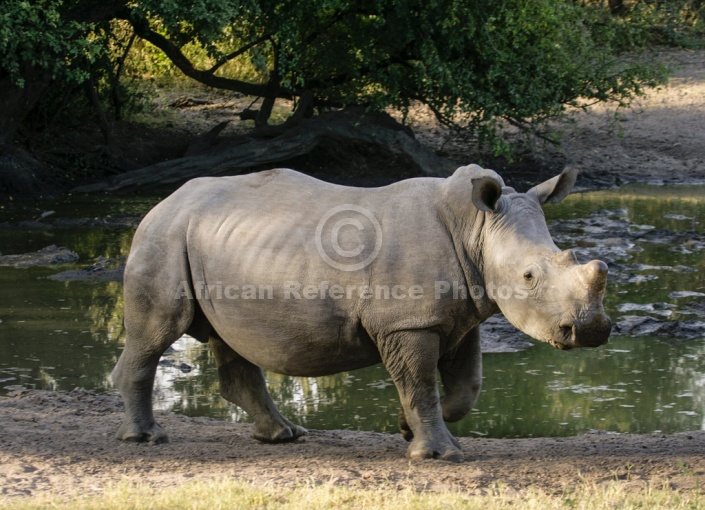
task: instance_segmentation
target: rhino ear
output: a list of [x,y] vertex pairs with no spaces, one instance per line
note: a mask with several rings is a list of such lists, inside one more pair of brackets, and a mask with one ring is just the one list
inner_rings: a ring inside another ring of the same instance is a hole
[[556,203],[561,201],[570,193],[574,186],[579,172],[579,168],[572,166],[567,166],[561,174],[542,183],[530,189],[527,193],[535,196],[541,204],[550,203]]
[[492,170],[482,168],[475,164],[459,167],[444,183],[444,194],[449,204],[461,214],[466,214],[465,209],[470,207],[468,197],[476,209],[489,212],[495,211],[502,193],[503,181],[499,175]]
[[502,183],[492,176],[482,176],[472,180],[472,195],[471,199],[473,204],[477,209],[488,212],[494,212],[502,194]]

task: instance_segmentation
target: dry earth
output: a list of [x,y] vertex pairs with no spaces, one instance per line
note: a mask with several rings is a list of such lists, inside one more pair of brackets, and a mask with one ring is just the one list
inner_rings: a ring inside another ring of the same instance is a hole
[[310,431],[309,435],[294,443],[272,445],[259,443],[251,438],[252,426],[158,412],[157,418],[170,433],[171,442],[159,446],[119,442],[112,437],[122,417],[122,406],[116,397],[75,390],[69,393],[30,391],[0,399],[0,497],[31,496],[48,490],[69,496],[99,492],[104,486],[126,480],[158,487],[172,486],[191,480],[237,479],[261,486],[331,483],[356,487],[407,487],[435,491],[458,490],[482,495],[501,485],[517,491],[536,486],[552,493],[585,482],[598,484],[618,480],[637,491],[651,484],[685,490],[700,488],[705,480],[705,431],[672,435],[625,435],[598,433],[566,438],[500,439],[460,439],[467,461],[459,465],[435,460],[410,461],[405,458],[406,443],[399,434],[341,431]]
[[591,179],[618,184],[625,182],[676,183],[687,181],[705,182],[705,52],[667,52],[660,57],[674,70],[668,85],[656,91],[648,91],[646,96],[635,101],[630,109],[617,111],[603,105],[591,107],[586,114],[578,113],[570,119],[574,124],[572,128],[565,127],[568,134],[563,143],[563,148],[568,159],[582,166]]
[[[612,187],[632,182],[647,182],[655,184],[669,184],[687,182],[705,182],[705,51],[667,51],[655,57],[672,69],[670,84],[657,90],[646,90],[646,95],[635,100],[629,109],[619,108],[612,104],[599,104],[567,115],[563,121],[550,123],[549,131],[559,135],[561,143],[559,149],[537,139],[529,140],[512,165],[499,162],[494,167],[510,185],[522,190],[558,172],[566,162],[581,166],[582,174],[577,184],[584,188]],[[415,130],[423,143],[437,149],[442,148],[452,160],[465,164],[474,161],[473,156],[468,150],[469,145],[460,139],[446,138],[441,128],[427,114],[420,116]]]
[[[0,398],[0,497],[31,496],[50,490],[67,496],[92,492],[124,479],[164,487],[195,479],[235,478],[259,484],[292,485],[303,482],[330,482],[367,487],[403,485],[438,491],[452,489],[483,493],[499,483],[515,489],[537,487],[552,491],[587,481],[599,484],[617,479],[638,491],[648,483],[682,489],[699,488],[705,483],[705,431],[671,435],[621,435],[598,433],[569,438],[497,439],[461,438],[467,461],[459,465],[435,461],[410,462],[404,458],[406,444],[399,435],[344,431],[312,431],[304,440],[284,445],[262,445],[250,438],[252,426],[162,413],[158,418],[170,433],[173,442],[159,446],[124,444],[112,438],[121,418],[121,404],[113,397],[78,390],[68,394],[33,391]],[[563,152],[537,147],[530,157],[554,166],[564,159],[582,164],[588,182],[609,185],[638,180],[673,182],[705,180],[705,52],[673,52],[664,56],[677,68],[670,85],[636,102],[632,110],[622,112],[616,122],[613,108],[593,107],[558,127],[566,131]],[[427,121],[419,137],[430,144],[439,144],[439,132]],[[455,159],[463,158],[462,149],[450,143],[444,149]]]

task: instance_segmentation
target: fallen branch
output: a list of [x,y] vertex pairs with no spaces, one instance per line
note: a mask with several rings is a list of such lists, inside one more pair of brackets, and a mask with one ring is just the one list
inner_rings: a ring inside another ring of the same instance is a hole
[[194,155],[160,163],[112,177],[108,180],[76,188],[76,192],[144,190],[176,186],[192,178],[206,176],[234,175],[255,167],[266,166],[307,154],[325,140],[335,140],[344,143],[356,142],[376,145],[395,155],[407,158],[410,164],[427,176],[447,176],[454,170],[456,165],[437,156],[414,139],[405,128],[384,114],[361,115],[355,112],[342,111],[302,120],[297,126],[274,138],[268,139],[244,137],[222,141],[205,154]]

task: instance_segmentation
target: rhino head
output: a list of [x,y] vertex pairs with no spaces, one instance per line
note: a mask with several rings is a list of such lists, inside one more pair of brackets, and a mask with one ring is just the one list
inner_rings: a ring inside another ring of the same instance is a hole
[[549,343],[560,349],[598,346],[607,343],[613,323],[605,312],[602,301],[605,293],[608,269],[604,262],[596,259],[581,265],[571,250],[561,251],[554,243],[549,233],[542,209],[543,204],[558,202],[567,196],[573,188],[578,170],[569,166],[559,175],[523,193],[505,186],[500,177],[492,171],[483,170],[481,175],[473,180],[472,202],[484,218],[481,229],[481,270],[487,290],[487,296],[513,325],[535,339]]

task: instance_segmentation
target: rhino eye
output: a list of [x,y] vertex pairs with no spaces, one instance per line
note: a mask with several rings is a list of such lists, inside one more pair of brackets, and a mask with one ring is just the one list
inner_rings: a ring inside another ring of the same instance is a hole
[[524,274],[524,278],[526,282],[531,282],[533,279],[534,278],[532,272],[530,271],[526,271]]

